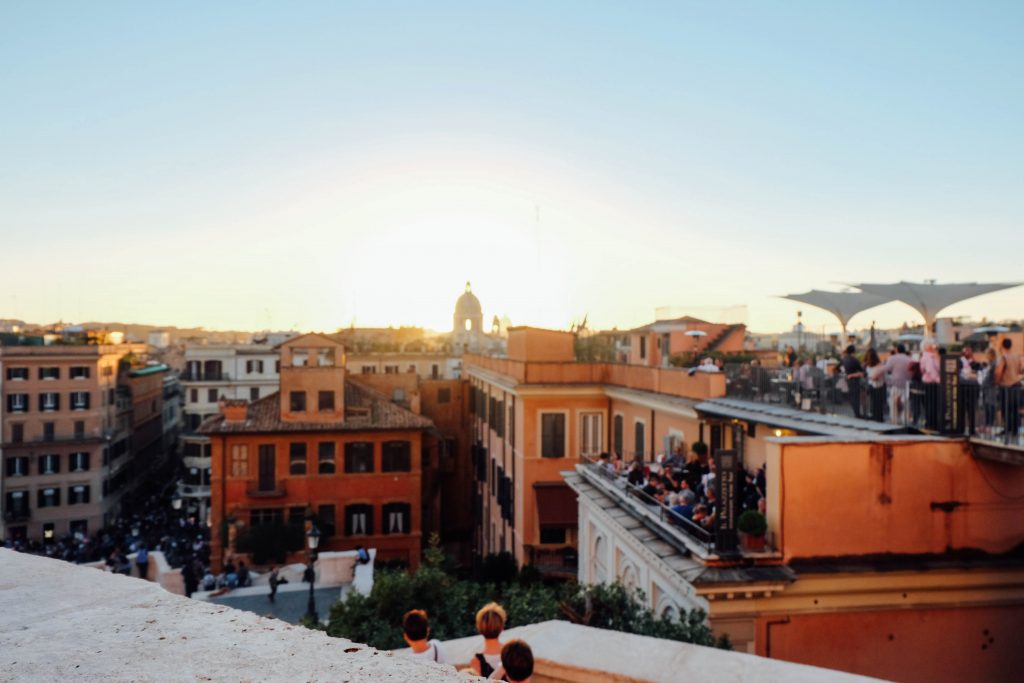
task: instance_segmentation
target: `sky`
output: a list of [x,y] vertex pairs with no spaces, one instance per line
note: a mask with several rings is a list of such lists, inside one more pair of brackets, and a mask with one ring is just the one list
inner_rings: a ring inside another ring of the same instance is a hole
[[[727,307],[746,306],[746,323],[758,332],[789,329],[801,309],[810,329],[837,327],[828,314],[779,299],[778,295],[860,282],[1024,280],[1024,2],[544,2],[44,3],[9,1],[0,4],[0,315],[37,322],[102,320],[227,329],[331,330],[353,324],[450,328],[455,300],[470,280],[486,316],[508,316],[513,323],[562,328],[586,316],[592,328],[630,327],[652,321],[659,306],[712,318]],[[998,319],[1024,317],[1024,287],[958,304],[946,313]],[[856,317],[853,326],[921,321],[911,308],[895,302]]]

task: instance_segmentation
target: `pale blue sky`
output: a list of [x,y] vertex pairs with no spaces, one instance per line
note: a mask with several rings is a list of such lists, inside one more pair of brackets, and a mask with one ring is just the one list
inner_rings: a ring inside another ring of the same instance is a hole
[[[910,2],[554,3],[374,3],[177,3],[159,8],[138,3],[2,3],[0,22],[0,317],[126,320],[219,328],[291,327],[327,329],[351,323],[450,326],[451,307],[469,278],[488,316],[506,314],[516,323],[562,327],[587,312],[597,327],[648,322],[657,306],[714,308],[746,303],[755,330],[781,329],[793,324],[798,306],[770,296],[843,282],[936,278],[943,281],[1024,280],[1024,3]],[[1024,289],[957,306],[952,313],[1024,317]],[[889,324],[916,319],[911,309],[895,303],[853,320]],[[833,322],[804,309],[811,326]]]

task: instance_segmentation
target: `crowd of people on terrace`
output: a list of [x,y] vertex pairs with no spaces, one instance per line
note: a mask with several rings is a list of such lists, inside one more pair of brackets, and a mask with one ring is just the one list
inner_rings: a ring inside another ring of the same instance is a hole
[[[774,376],[756,361],[744,363],[730,379],[730,387],[737,392],[775,396],[805,409],[815,410],[830,402],[834,405],[848,404],[854,417],[896,424],[912,424],[938,431],[941,426],[941,357],[947,351],[931,339],[924,339],[920,351],[911,353],[903,343],[896,343],[883,354],[871,346],[860,354],[853,344],[846,347],[839,359],[808,354],[801,356],[789,345],[783,351],[781,372]],[[967,343],[962,347],[958,363],[958,406],[964,431],[974,435],[980,426],[991,433],[1018,435],[1021,423],[1020,412],[1024,364],[1011,339],[1006,338],[980,352]]]
[[[718,493],[716,485],[716,467],[714,459],[709,457],[707,445],[700,441],[693,443],[688,454],[680,443],[671,454],[660,454],[649,464],[638,458],[626,465],[619,454],[602,453],[597,464],[608,476],[629,486],[644,502],[666,506],[668,513],[666,519],[672,524],[686,528],[695,525],[709,531],[713,529],[718,513]],[[763,514],[765,510],[765,470],[763,466],[755,471],[744,471],[744,476],[739,481],[738,499],[739,512],[755,510]]]
[[[502,644],[500,638],[507,620],[506,612],[499,604],[492,602],[481,608],[476,615],[476,629],[483,639],[483,644],[463,672],[493,680],[508,681],[512,683],[528,683],[533,675],[534,661],[532,650],[524,640],[511,640]],[[430,638],[429,616],[424,610],[413,609],[404,614],[402,625],[404,639],[409,646],[408,656],[414,659],[441,663],[460,664],[451,660],[438,640]]]

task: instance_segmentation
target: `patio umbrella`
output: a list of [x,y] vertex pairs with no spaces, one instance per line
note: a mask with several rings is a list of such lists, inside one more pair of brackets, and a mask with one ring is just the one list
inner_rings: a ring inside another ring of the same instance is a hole
[[825,310],[835,315],[841,324],[843,337],[847,337],[847,325],[850,319],[858,313],[893,300],[893,298],[864,292],[831,292],[819,290],[811,290],[805,293],[787,295],[782,298],[800,302]]

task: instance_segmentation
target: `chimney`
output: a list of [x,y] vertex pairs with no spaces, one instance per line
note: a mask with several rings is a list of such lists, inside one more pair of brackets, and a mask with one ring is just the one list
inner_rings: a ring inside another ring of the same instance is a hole
[[248,401],[235,399],[233,400],[221,399],[219,403],[220,412],[224,415],[224,423],[244,423],[247,419]]

